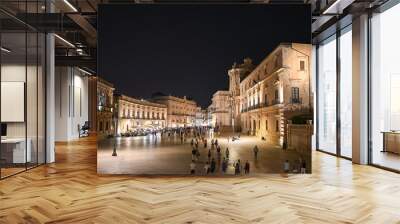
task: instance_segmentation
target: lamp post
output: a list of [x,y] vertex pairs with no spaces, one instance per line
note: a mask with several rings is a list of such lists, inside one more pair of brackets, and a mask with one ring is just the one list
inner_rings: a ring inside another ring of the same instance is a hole
[[115,110],[113,114],[114,128],[114,134],[113,151],[112,156],[117,156],[116,145],[117,138],[118,122],[117,116],[118,114],[118,103],[117,103],[115,108],[114,108]]

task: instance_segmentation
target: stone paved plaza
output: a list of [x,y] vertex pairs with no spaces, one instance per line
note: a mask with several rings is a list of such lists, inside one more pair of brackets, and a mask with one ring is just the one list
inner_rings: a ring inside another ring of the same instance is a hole
[[[102,140],[98,142],[98,173],[103,174],[124,174],[143,175],[147,174],[184,175],[190,174],[190,168],[192,147],[190,143],[191,138],[187,138],[185,143],[181,143],[181,139],[178,135],[169,137],[165,136],[161,138],[159,133],[157,137],[152,135],[131,137],[120,137]],[[227,137],[217,137],[222,153],[221,157],[225,157],[225,150],[228,146],[230,152],[228,170],[226,174],[234,175],[234,170],[233,163],[239,159],[243,165],[248,160],[250,164],[250,174],[265,173],[282,173],[284,160],[289,159],[292,170],[294,164],[300,157],[296,152],[289,150],[283,150],[279,147],[271,145],[253,136],[242,136],[239,140],[233,141],[228,141]],[[208,147],[204,148],[203,144],[199,143],[200,158],[196,165],[196,175],[204,175],[204,166],[208,159],[207,155],[208,151],[211,147],[211,138],[208,138]],[[217,149],[212,149],[212,156],[217,162],[216,173],[207,175],[223,175],[217,157]],[[257,159],[254,156],[253,148],[257,144],[259,151]],[[307,170],[310,170],[311,156],[308,158],[303,158],[307,163]],[[114,141],[117,149],[117,156],[112,156]]]

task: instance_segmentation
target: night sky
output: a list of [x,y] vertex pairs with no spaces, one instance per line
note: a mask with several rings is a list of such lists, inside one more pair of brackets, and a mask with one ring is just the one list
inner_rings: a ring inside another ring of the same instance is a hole
[[152,93],[157,92],[179,96],[187,96],[193,98],[203,109],[210,104],[212,95],[216,90],[228,90],[228,78],[227,71],[234,62],[242,63],[244,57],[250,57],[256,65],[263,59],[281,42],[291,42],[310,43],[311,37],[311,14],[308,6],[258,5],[100,5],[98,20],[98,75],[115,84],[116,92],[139,98],[150,98]]

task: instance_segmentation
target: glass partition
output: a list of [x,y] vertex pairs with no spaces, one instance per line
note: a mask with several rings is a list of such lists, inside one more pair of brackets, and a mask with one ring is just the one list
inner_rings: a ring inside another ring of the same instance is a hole
[[320,44],[317,51],[318,56],[318,87],[317,85],[318,103],[317,107],[318,113],[318,141],[317,149],[336,154],[336,83],[336,37],[335,35]]
[[30,162],[30,151],[26,150],[30,143],[27,144],[26,135],[27,131],[26,120],[25,100],[26,92],[26,77],[27,73],[26,58],[27,54],[26,49],[26,32],[4,33],[1,34],[1,86],[1,127],[2,131],[1,136],[1,175],[4,177],[26,170],[26,162]]
[[340,43],[339,55],[340,65],[340,150],[341,156],[352,158],[352,38],[351,25],[341,31],[341,35],[339,39]]
[[[1,55],[0,59],[1,103],[0,108],[1,116],[0,173],[0,178],[4,178],[36,166],[45,163],[45,62],[46,55],[45,52],[45,35],[29,25],[30,21],[22,22],[9,15],[0,12],[0,39]],[[18,13],[38,13],[43,11],[43,1],[27,2],[18,2],[18,8],[13,7],[17,3],[11,1],[6,4],[2,2],[0,6],[15,8]]]
[[400,32],[397,27],[400,20],[400,3],[381,13],[373,15],[371,19],[371,76],[371,85],[370,114],[371,126],[370,134],[372,143],[371,147],[371,159],[373,164],[397,170],[400,170],[400,102],[399,98],[400,94],[400,65],[398,56],[400,51]]

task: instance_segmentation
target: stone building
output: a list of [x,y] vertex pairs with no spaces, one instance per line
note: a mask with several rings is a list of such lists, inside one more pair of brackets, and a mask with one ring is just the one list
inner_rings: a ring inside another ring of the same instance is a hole
[[213,94],[211,108],[212,121],[211,126],[213,127],[217,127],[222,129],[228,127],[232,127],[231,103],[230,100],[231,96],[229,91],[226,91],[220,90]]
[[255,67],[252,63],[252,60],[249,58],[245,58],[242,64],[238,64],[234,63],[234,64],[230,70],[228,70],[229,82],[229,90],[231,97],[230,96],[231,113],[233,117],[232,124],[234,126],[234,130],[237,131],[241,131],[241,124],[240,97],[240,81],[244,79],[254,68]]
[[201,107],[197,107],[196,109],[195,122],[195,126],[198,127],[206,126],[207,125],[206,122],[206,115],[205,110],[202,110]]
[[156,103],[141,99],[136,99],[128,96],[122,95],[115,95],[116,106],[115,107],[118,112],[118,134],[134,131],[153,129],[165,128],[167,124],[167,108],[165,105]]
[[113,97],[115,88],[113,84],[97,76],[97,131],[97,135],[99,139],[108,135],[112,135],[114,130],[113,119]]
[[[286,144],[287,126],[287,121],[298,115],[312,115],[312,104],[310,86],[310,64],[311,46],[307,44],[286,43],[280,45],[271,53],[249,74],[240,80],[239,91],[240,89],[240,109],[241,115],[240,119],[242,132],[251,134],[259,137],[263,137],[268,141],[282,145]],[[230,86],[235,86],[234,90],[237,91],[237,80],[230,80]],[[231,74],[235,71],[231,69]],[[236,98],[232,99],[236,102]]]
[[194,101],[189,99],[185,96],[181,98],[175,96],[167,95],[169,96],[159,93],[153,95],[151,101],[159,104],[166,105],[168,113],[167,120],[167,128],[186,127],[190,127],[195,126],[196,120],[196,113],[197,103]]
[[207,108],[206,110],[206,114],[205,117],[207,126],[212,127],[214,126],[212,126],[213,122],[212,117],[213,108],[211,103]]

